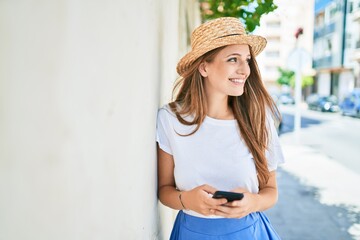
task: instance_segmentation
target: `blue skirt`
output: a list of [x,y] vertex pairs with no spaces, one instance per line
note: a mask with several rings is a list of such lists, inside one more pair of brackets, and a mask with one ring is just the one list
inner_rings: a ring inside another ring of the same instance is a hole
[[280,238],[273,228],[265,214],[261,212],[252,213],[245,217],[239,219],[231,218],[217,218],[213,219],[196,217],[191,215],[186,214],[182,211],[179,211],[175,221],[173,229],[169,240],[234,240],[239,239],[244,240],[280,240]]

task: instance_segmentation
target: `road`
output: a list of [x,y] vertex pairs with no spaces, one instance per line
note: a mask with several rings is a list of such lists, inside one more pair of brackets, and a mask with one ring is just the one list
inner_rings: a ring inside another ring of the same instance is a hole
[[280,133],[280,137],[283,147],[286,163],[278,169],[277,173],[279,193],[279,201],[273,208],[267,211],[268,216],[283,240],[360,240],[360,188],[358,184],[360,180],[360,119],[345,117],[338,113],[325,113],[310,111],[302,108],[302,128],[298,135],[293,132],[293,120],[294,106],[279,106],[283,116],[283,123]]
[[[308,146],[325,154],[356,173],[360,174],[360,119],[344,116],[339,113],[325,113],[302,109],[302,128],[300,134],[300,140],[301,144]],[[283,135],[293,130],[293,113],[294,109],[293,106],[281,106],[280,108],[283,115],[283,124],[280,134]]]

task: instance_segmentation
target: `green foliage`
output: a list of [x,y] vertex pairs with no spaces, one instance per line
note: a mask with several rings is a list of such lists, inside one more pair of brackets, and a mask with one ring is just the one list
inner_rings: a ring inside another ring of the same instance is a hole
[[260,26],[260,19],[262,15],[274,11],[277,7],[273,2],[273,0],[199,0],[201,8],[202,19],[203,23],[204,21],[221,17],[233,17],[240,18],[244,21],[247,31],[251,32],[255,30],[256,26]]
[[[290,86],[293,88],[295,87],[295,72],[293,71],[284,69],[279,67],[278,70],[280,74],[280,76],[277,80],[277,83],[281,85],[285,85]],[[302,88],[313,85],[314,81],[312,76],[302,76]]]
[[303,76],[302,79],[302,86],[303,88],[309,86],[313,85],[314,84],[314,80],[312,76]]
[[277,80],[277,83],[281,85],[284,85],[291,86],[291,81],[292,83],[294,81],[294,77],[295,75],[294,71],[284,69],[279,67],[278,70],[280,74],[280,76]]

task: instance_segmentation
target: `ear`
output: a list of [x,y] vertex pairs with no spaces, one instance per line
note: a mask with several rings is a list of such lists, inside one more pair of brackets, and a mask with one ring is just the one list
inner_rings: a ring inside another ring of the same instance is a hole
[[206,64],[207,63],[203,62],[199,65],[198,70],[200,73],[202,77],[207,77],[208,75],[206,68]]

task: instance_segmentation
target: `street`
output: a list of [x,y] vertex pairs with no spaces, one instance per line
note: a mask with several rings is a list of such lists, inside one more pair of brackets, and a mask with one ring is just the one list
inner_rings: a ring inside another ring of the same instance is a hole
[[298,135],[293,132],[294,106],[280,106],[283,117],[280,137],[283,147],[286,163],[277,170],[279,193],[279,201],[275,207],[267,211],[270,219],[282,238],[286,240],[311,240],[324,239],[335,240],[360,239],[360,188],[358,184],[360,180],[360,119],[345,117],[338,113],[324,113],[306,110],[302,107],[302,128]]
[[[302,110],[302,127],[300,135],[300,140],[302,144],[310,147],[323,153],[342,164],[346,167],[360,174],[360,119],[350,117],[342,116],[341,113],[325,113],[303,109]],[[293,106],[281,106],[281,110],[283,115],[283,122],[282,129],[280,133],[282,135],[293,130]]]

